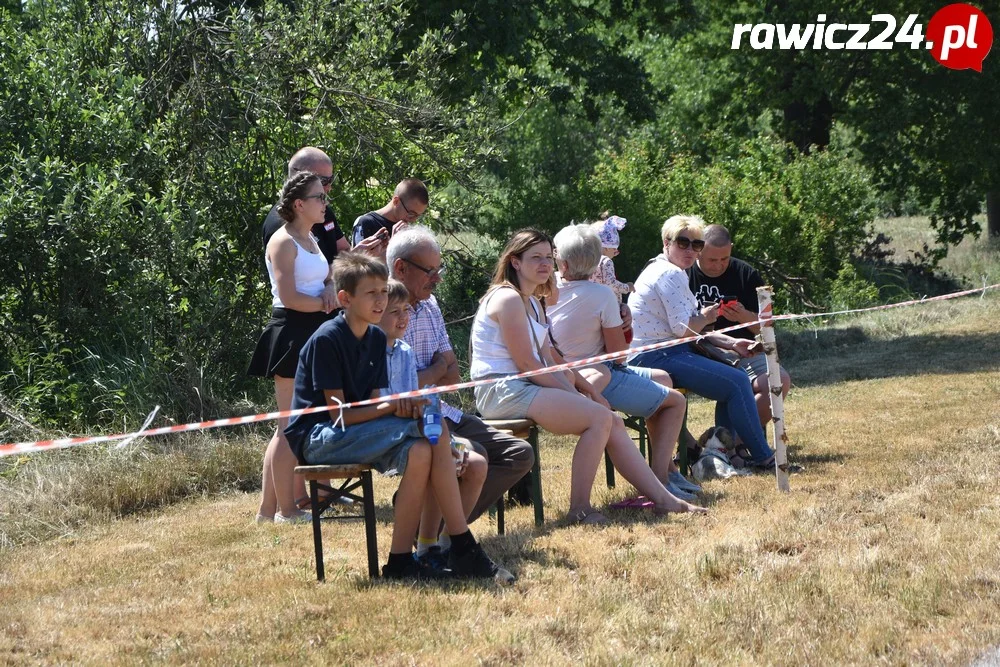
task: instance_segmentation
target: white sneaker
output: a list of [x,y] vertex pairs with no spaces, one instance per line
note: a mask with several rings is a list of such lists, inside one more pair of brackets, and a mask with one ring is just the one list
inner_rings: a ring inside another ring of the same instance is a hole
[[308,511],[302,510],[298,510],[290,516],[286,516],[280,513],[276,513],[274,517],[274,522],[281,524],[298,524],[311,522],[312,518],[312,514]]
[[273,516],[270,517],[257,513],[254,522],[256,524],[273,523],[275,519]]

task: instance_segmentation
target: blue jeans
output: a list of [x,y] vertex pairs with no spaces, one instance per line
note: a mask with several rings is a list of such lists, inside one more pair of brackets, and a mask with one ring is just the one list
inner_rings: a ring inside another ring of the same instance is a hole
[[668,372],[678,387],[683,387],[698,395],[717,401],[716,410],[716,423],[735,432],[749,449],[756,463],[766,462],[773,454],[760,423],[750,379],[744,371],[693,353],[684,345],[640,353],[628,361],[630,365],[657,368]]

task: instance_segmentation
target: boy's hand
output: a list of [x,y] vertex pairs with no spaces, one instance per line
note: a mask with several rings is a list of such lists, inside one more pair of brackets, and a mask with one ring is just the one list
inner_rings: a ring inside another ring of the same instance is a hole
[[409,398],[396,399],[395,416],[406,419],[421,419],[422,415],[422,406],[427,402],[425,400]]

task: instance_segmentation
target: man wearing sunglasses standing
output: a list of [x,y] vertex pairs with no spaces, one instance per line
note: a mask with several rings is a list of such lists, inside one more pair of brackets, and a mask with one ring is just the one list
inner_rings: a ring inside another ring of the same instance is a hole
[[[729,231],[722,225],[713,224],[705,227],[703,236],[705,245],[694,265],[687,269],[690,288],[697,298],[700,307],[719,303],[718,318],[707,330],[723,329],[737,324],[755,322],[758,318],[758,301],[756,289],[765,284],[758,271],[745,261],[732,257],[733,242]],[[763,426],[771,419],[767,380],[765,356],[762,352],[739,360],[739,367],[746,371],[752,382],[757,404],[757,410]],[[753,340],[761,327],[754,325],[728,332],[731,337]],[[781,368],[783,395],[787,395],[790,385],[790,375]]]
[[382,240],[381,257],[385,261],[385,248],[392,235],[410,223],[414,223],[422,217],[429,204],[428,190],[423,182],[415,178],[409,178],[398,183],[389,202],[378,210],[369,212],[357,218],[353,226],[353,237],[355,244],[377,235]]

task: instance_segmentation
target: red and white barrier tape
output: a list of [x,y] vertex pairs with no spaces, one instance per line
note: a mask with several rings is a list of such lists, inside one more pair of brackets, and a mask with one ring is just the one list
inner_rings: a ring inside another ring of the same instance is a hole
[[[986,291],[1000,288],[1000,283],[962,291],[940,296],[871,307],[813,314],[794,314],[771,316],[766,313],[758,320],[748,323],[742,323],[705,334],[694,335],[678,339],[672,339],[580,360],[538,369],[500,378],[478,380],[412,391],[350,403],[345,403],[334,409],[341,411],[345,408],[376,404],[395,399],[427,396],[432,394],[453,392],[462,389],[491,384],[501,380],[529,378],[534,376],[592,365],[606,361],[612,361],[643,352],[685,344],[715,333],[723,333],[753,325],[765,325],[770,321],[785,321],[877,311],[946,300],[979,293],[985,296]],[[329,405],[312,408],[264,413],[239,417],[219,419],[112,435],[77,437],[0,445],[0,457],[135,438],[204,430],[215,428],[274,420],[285,417],[331,411]]]

